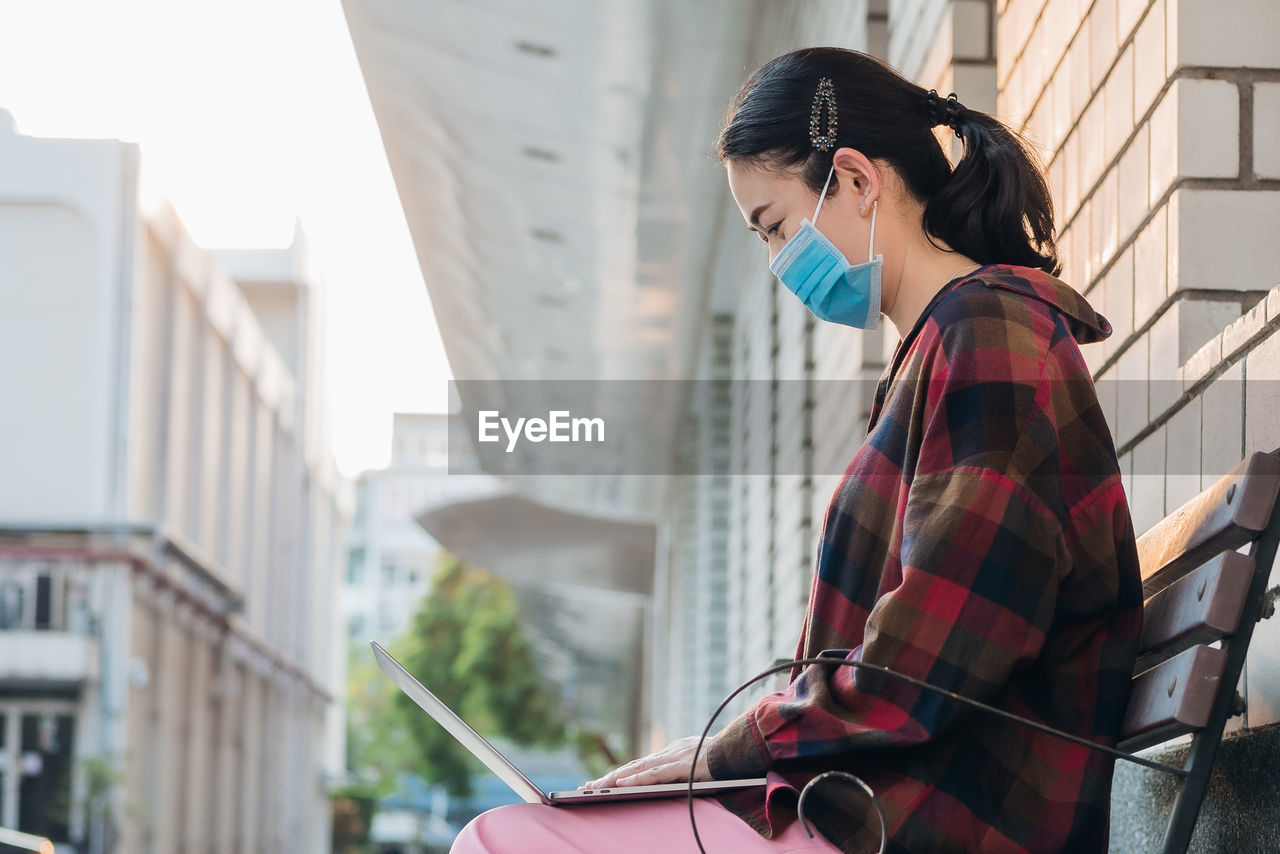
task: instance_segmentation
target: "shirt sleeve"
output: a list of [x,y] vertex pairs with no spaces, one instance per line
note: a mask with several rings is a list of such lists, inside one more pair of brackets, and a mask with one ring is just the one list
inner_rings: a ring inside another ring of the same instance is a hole
[[[1053,424],[1042,396],[1044,367],[1001,345],[982,347],[963,334],[942,340],[929,361],[929,382],[915,475],[906,494],[900,552],[901,579],[878,598],[867,619],[863,642],[844,657],[877,665],[979,701],[991,701],[1018,668],[1037,657],[1053,619],[1061,577],[1071,562],[1057,511]],[[758,775],[779,760],[808,758],[864,748],[918,745],[946,732],[972,712],[971,708],[884,674],[843,666],[809,665],[784,690],[764,697],[713,737],[708,746],[708,768],[715,779]]]

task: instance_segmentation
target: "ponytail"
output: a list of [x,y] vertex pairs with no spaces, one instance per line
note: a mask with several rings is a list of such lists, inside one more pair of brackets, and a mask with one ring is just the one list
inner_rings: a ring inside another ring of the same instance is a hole
[[1054,233],[1054,218],[1051,193],[1031,147],[999,120],[983,112],[962,108],[955,128],[964,141],[964,155],[939,189],[927,198],[921,222],[927,235],[936,235],[951,247],[983,263],[1005,263],[1038,268],[1056,276],[1061,272]]
[[[779,56],[757,69],[733,98],[714,151],[721,160],[741,158],[771,168],[796,169],[815,195],[822,187],[836,149],[846,146],[856,148],[869,158],[887,161],[901,177],[908,191],[923,204],[922,226],[931,243],[936,236],[955,251],[983,264],[1012,264],[1037,268],[1056,276],[1062,271],[1056,248],[1051,195],[1041,167],[1027,142],[996,118],[953,102],[950,121],[964,142],[964,155],[953,170],[934,132],[936,100],[889,65],[860,51],[826,47],[803,49]],[[839,120],[833,144],[817,149],[810,137],[810,113],[819,80],[830,77]]]

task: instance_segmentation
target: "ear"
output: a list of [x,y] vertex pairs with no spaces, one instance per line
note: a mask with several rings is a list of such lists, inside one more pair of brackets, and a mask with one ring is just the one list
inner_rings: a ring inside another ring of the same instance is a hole
[[860,150],[849,147],[837,149],[833,157],[837,177],[845,188],[852,186],[857,194],[863,197],[857,200],[861,212],[869,214],[873,203],[878,199],[882,186],[880,171]]

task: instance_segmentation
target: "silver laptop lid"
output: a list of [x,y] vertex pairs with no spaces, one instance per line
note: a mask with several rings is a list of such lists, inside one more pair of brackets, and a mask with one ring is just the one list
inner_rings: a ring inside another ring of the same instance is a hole
[[495,748],[417,680],[376,641],[370,641],[378,665],[409,697],[486,765],[495,774],[525,801],[531,803],[551,803],[546,795]]

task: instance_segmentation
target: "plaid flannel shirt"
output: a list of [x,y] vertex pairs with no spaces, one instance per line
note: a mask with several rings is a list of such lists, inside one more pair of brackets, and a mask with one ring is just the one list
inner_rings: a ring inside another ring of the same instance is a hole
[[[869,429],[829,504],[797,658],[839,649],[834,655],[876,664],[1111,747],[1119,732],[1140,636],[1142,596],[1134,534],[1110,433],[1078,345],[1105,338],[1111,327],[1081,296],[1047,272],[1022,266],[989,265],[942,288],[901,343],[878,386]],[[1113,760],[1106,755],[972,709],[872,671],[816,665],[793,668],[787,689],[764,697],[707,742],[708,765],[715,779],[768,774],[768,787],[715,796],[767,838],[794,820],[797,791],[822,770],[844,770],[863,778],[878,795],[887,814],[890,852],[1090,852],[1106,850]],[[880,828],[868,798],[848,783],[828,778],[805,797],[809,822],[847,852],[877,850]]]

